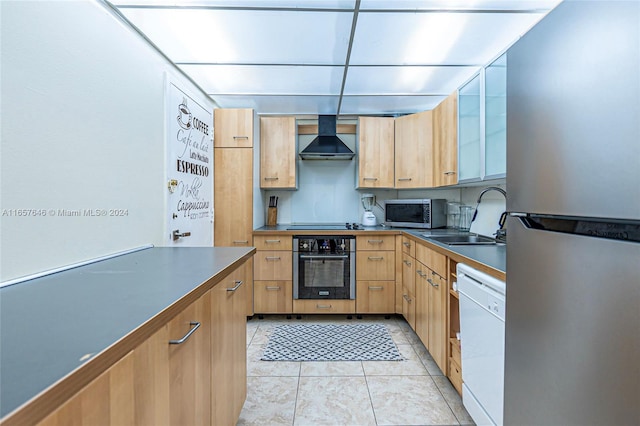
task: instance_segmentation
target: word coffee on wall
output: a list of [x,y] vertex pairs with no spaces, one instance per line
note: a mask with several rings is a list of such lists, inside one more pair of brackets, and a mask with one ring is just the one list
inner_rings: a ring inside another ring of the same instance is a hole
[[213,130],[213,122],[212,113],[173,83],[168,82],[167,125],[167,148],[168,206],[168,228],[170,245],[196,246],[213,246],[213,148],[212,144]]

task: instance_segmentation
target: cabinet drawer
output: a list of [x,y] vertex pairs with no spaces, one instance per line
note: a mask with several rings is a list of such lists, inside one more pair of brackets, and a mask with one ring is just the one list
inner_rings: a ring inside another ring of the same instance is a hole
[[292,252],[288,251],[257,251],[254,257],[254,280],[275,281],[283,281],[292,280]]
[[304,300],[301,299],[297,300],[293,300],[293,309],[294,313],[350,313],[355,313],[355,300],[336,300],[306,299]]
[[264,314],[274,314],[279,313],[286,314],[292,312],[292,281],[254,281],[254,309],[255,313]]
[[356,279],[359,280],[387,280],[385,281],[395,280],[395,252],[391,251],[361,251],[356,253]]
[[253,236],[253,243],[257,250],[292,250],[292,236],[278,235],[262,235],[258,236]]
[[356,313],[393,313],[395,308],[395,281],[357,281],[356,286]]
[[455,388],[460,395],[462,392],[462,381],[461,368],[451,357],[449,360],[449,379]]
[[415,250],[416,243],[412,240],[408,238],[403,236],[402,239],[402,252],[412,257],[415,257],[415,253],[416,249]]
[[415,294],[415,259],[407,254],[402,254],[402,280],[403,286],[407,288],[411,293]]
[[356,236],[356,248],[358,251],[363,250],[373,250],[377,251],[382,250],[395,250],[395,235],[373,235],[369,236]]
[[421,244],[416,244],[416,260],[422,263],[426,266],[434,271],[438,274],[443,277],[447,276],[446,260],[447,260],[446,256],[435,251]]

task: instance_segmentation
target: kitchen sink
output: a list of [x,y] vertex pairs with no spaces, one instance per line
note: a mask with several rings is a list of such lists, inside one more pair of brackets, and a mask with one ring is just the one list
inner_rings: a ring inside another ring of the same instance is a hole
[[447,235],[435,236],[427,234],[422,234],[427,238],[449,245],[493,245],[497,244],[496,240],[492,238],[479,235]]

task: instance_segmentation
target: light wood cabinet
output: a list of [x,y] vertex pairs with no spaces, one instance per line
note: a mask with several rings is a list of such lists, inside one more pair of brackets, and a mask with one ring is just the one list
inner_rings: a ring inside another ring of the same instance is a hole
[[395,252],[391,251],[356,251],[356,274],[357,280],[362,280],[366,281],[377,280],[390,281],[395,280]]
[[136,424],[134,401],[134,354],[130,352],[64,404],[46,417],[38,424],[42,426],[59,426],[88,424],[97,426],[104,425],[117,425]]
[[434,186],[440,186],[453,185],[458,183],[457,117],[457,92],[454,92],[436,107],[433,111],[433,131],[434,159]]
[[416,266],[415,259],[407,254],[403,254],[402,257],[402,314],[414,331],[416,328],[416,290],[415,286],[416,280],[416,272],[415,274]]
[[254,114],[252,109],[214,109],[214,148],[253,148],[253,120]]
[[393,313],[395,308],[395,281],[364,281],[358,280],[356,288],[356,313],[373,313],[386,314]]
[[407,255],[411,257],[415,257],[415,243],[410,239],[404,236],[402,238],[402,253]]
[[449,367],[447,375],[459,394],[462,394],[461,357],[461,342],[457,336],[460,331],[460,325],[459,294],[456,287],[454,290],[454,285],[457,281],[457,262],[449,258],[448,265],[449,280],[447,309],[449,350],[448,354],[449,358]]
[[445,375],[447,371],[447,348],[448,344],[447,321],[447,311],[446,307],[448,291],[447,280],[431,270],[429,270],[429,275],[426,279],[428,285],[429,296],[428,305],[428,333],[429,351],[436,363]]
[[408,188],[426,188],[433,187],[433,166],[434,158],[433,137],[432,110],[398,117],[395,121],[395,188],[399,189]]
[[259,314],[271,314],[275,313],[288,314],[292,313],[293,305],[293,294],[292,235],[255,235],[253,243],[257,250],[254,260],[254,311]]
[[298,299],[293,301],[293,312],[302,314],[303,313],[308,314],[319,313],[346,314],[353,314],[356,310],[356,300],[339,300],[331,299],[333,300],[321,299]]
[[294,189],[297,187],[296,174],[296,124],[295,117],[261,117],[260,120],[260,187],[265,189],[276,188]]
[[358,140],[358,188],[394,188],[394,151],[395,147],[394,124],[394,118],[390,117],[359,117]]
[[395,236],[391,235],[371,235],[369,236],[356,236],[356,246],[358,251],[372,251],[370,250],[379,251],[381,250],[386,251],[391,251],[395,250]]
[[235,425],[246,397],[246,384],[247,380],[246,361],[246,335],[245,298],[248,290],[244,283],[244,269],[239,268],[211,290],[211,332],[212,373],[211,377],[212,387],[212,424],[227,426]]
[[[214,109],[214,130],[215,134],[214,155],[214,246],[228,247],[233,246],[251,246],[252,241],[253,219],[253,109]],[[252,259],[245,263],[245,282],[248,292],[246,312],[247,317],[253,315],[253,270]]]

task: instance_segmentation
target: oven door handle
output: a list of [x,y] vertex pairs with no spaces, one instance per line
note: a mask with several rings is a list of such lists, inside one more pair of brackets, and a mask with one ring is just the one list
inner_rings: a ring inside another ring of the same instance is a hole
[[297,256],[301,259],[348,259],[350,255],[319,255],[315,256],[311,255],[299,255]]

